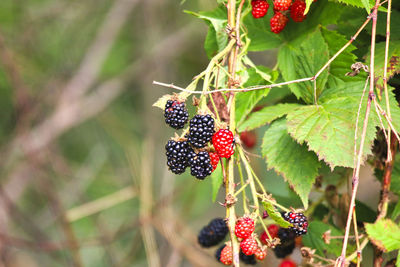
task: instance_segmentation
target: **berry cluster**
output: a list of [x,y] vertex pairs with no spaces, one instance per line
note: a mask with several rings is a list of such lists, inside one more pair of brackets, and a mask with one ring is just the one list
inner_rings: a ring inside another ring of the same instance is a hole
[[[306,16],[304,12],[306,8],[306,4],[304,0],[295,0],[292,4],[292,0],[273,0],[273,9],[274,15],[271,17],[270,22],[271,31],[277,34],[281,32],[285,27],[289,20],[288,17],[288,13],[290,13],[290,17],[296,22],[302,22]],[[254,0],[251,2],[252,8],[252,14],[254,18],[262,18],[267,14],[269,6],[268,2],[265,0]]]
[[300,213],[289,212],[283,214],[283,218],[287,221],[289,222],[294,226],[289,228],[291,230],[298,236],[303,235],[307,233],[308,223],[307,218],[304,214]]
[[234,137],[232,132],[227,129],[220,129],[219,131],[215,133],[212,137],[212,142],[215,149],[218,154],[221,158],[230,158],[234,153]]
[[[176,138],[168,141],[165,147],[167,159],[167,165],[172,172],[176,174],[181,174],[185,171],[187,167],[190,167],[192,175],[201,180],[210,175],[217,166],[219,161],[219,157],[218,153],[213,152],[208,148],[206,148],[207,143],[210,141],[215,131],[214,128],[214,120],[210,114],[200,115],[202,114],[196,114],[190,121],[189,133],[183,138]],[[164,113],[165,120],[167,124],[176,129],[180,129],[184,127],[188,119],[189,114],[184,103],[174,97],[167,101],[165,106]]]
[[229,231],[229,230],[226,223],[224,219],[220,218],[216,218],[212,220],[211,220],[208,225],[204,226],[199,233],[198,238],[198,243],[203,247],[211,247],[216,245],[225,239],[226,236]]
[[273,250],[274,250],[274,253],[277,258],[284,258],[292,253],[295,247],[295,234],[291,230],[284,228],[280,228],[278,231],[277,236],[280,240],[280,244],[276,246]]
[[173,128],[178,129],[179,129],[183,128],[187,121],[189,116],[184,102],[180,102],[177,100],[168,100],[166,104],[164,113],[165,121],[165,122]]

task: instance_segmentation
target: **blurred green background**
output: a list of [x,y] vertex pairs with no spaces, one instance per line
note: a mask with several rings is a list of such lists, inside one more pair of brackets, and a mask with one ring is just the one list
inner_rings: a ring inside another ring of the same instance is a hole
[[[224,200],[222,189],[216,203],[211,202],[211,180],[199,181],[187,174],[176,176],[168,171],[165,164],[164,145],[175,132],[164,124],[162,111],[151,104],[171,90],[151,85],[153,80],[186,86],[194,76],[205,68],[208,61],[203,45],[207,29],[203,22],[183,12],[183,10],[210,10],[216,6],[215,1],[189,1],[93,0],[80,1],[54,0],[0,0],[0,168],[1,179],[0,196],[0,266],[213,266],[217,264],[213,257],[214,249],[204,250],[197,245],[196,236],[199,229],[214,217],[225,217],[225,209],[217,203]],[[262,160],[254,158],[253,162],[268,189],[284,204],[295,206],[292,193],[280,177],[267,170]],[[274,54],[259,54],[252,56],[258,63],[274,66]],[[271,94],[271,98],[278,99],[288,93],[283,89],[278,95]]]

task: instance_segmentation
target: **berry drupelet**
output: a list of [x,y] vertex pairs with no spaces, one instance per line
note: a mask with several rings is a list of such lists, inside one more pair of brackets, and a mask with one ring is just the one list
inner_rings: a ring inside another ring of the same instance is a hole
[[165,122],[173,128],[178,129],[182,129],[188,120],[188,112],[187,110],[184,102],[180,102],[176,100],[168,100],[166,104],[164,112]]
[[213,170],[213,166],[211,165],[211,161],[209,153],[206,151],[201,151],[197,153],[196,153],[192,150],[190,153],[189,151],[188,160],[191,170],[191,175],[201,180],[203,180],[203,179],[211,174]]
[[290,222],[293,226],[293,227],[288,228],[291,230],[298,236],[303,235],[307,233],[308,223],[307,218],[304,214],[300,213],[288,212],[289,213],[285,213],[283,217],[286,221]]
[[217,168],[219,161],[220,158],[217,153],[213,152],[209,152],[210,160],[211,160],[211,164],[213,168],[213,171]]
[[198,236],[198,240],[199,244],[203,247],[210,247],[216,245],[226,238],[226,236],[229,231],[229,230],[224,219],[220,218],[216,218],[211,221],[210,221],[208,225],[202,228]]
[[179,141],[169,140],[165,147],[166,151],[167,160],[167,164],[169,168],[173,173],[178,174],[184,173],[187,166],[188,168],[188,162],[187,157],[190,149],[189,145],[187,141]]
[[211,139],[214,132],[214,119],[210,116],[212,115],[206,114],[208,115],[195,115],[190,121],[190,126],[189,131],[188,140],[190,144],[197,148],[203,148]]
[[285,11],[289,9],[292,3],[292,0],[275,0],[273,1],[274,9],[274,10],[279,11]]

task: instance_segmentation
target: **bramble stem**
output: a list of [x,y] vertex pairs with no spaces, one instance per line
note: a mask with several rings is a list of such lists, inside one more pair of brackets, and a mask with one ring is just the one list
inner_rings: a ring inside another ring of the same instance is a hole
[[355,200],[358,188],[360,168],[361,164],[364,146],[368,123],[372,100],[375,98],[374,91],[374,67],[375,45],[376,30],[377,14],[377,8],[378,10],[380,0],[376,0],[375,5],[371,14],[368,19],[372,19],[371,47],[370,60],[370,84],[368,100],[364,120],[361,138],[359,152],[358,150],[357,164],[354,171],[352,179],[352,192],[346,226],[345,235],[343,242],[342,250],[340,258],[336,262],[335,266],[339,266],[344,267],[346,259],[346,251],[353,213],[355,209]]

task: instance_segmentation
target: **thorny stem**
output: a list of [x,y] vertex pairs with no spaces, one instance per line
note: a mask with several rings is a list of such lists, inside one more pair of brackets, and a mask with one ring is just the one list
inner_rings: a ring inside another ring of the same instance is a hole
[[[243,209],[245,213],[249,213],[249,211],[247,205],[246,199],[246,195],[245,191],[241,192],[243,193],[242,197],[243,205]],[[238,169],[240,178],[241,180],[241,184],[243,185],[245,184],[243,176],[242,168],[239,162],[237,162]],[[246,182],[246,186],[248,183],[249,182]]]
[[352,192],[348,215],[347,220],[345,233],[345,237],[343,243],[341,255],[337,262],[336,266],[344,267],[346,259],[346,252],[347,246],[351,223],[353,213],[355,209],[355,199],[357,192],[359,181],[359,176],[364,146],[368,123],[369,116],[371,108],[371,101],[375,98],[374,91],[374,66],[375,44],[376,31],[377,13],[377,8],[378,10],[380,0],[376,0],[374,8],[372,13],[368,19],[372,18],[371,49],[370,56],[371,54],[370,63],[370,84],[368,100],[364,120],[361,138],[360,146],[357,159],[357,164],[354,171],[352,181]]
[[[236,220],[235,208],[234,204],[232,205],[228,205],[226,209],[226,213],[228,220],[228,224],[230,232],[233,259],[232,264],[235,267],[240,267],[239,258],[239,243],[236,236],[234,231]],[[232,156],[228,161],[228,178],[226,182],[226,196],[228,199],[229,195],[234,195],[235,190],[234,171],[234,160]],[[235,59],[235,53],[233,49],[234,44],[236,44],[236,40],[230,35],[231,39],[229,43],[231,46],[229,50],[230,52],[228,59],[228,69],[229,73],[232,77],[230,80],[235,78],[235,68],[236,64]],[[228,0],[227,8],[228,14],[228,24],[230,29],[235,29],[235,20],[236,0]],[[235,94],[233,93],[230,98],[230,106],[229,111],[230,117],[230,121],[229,125],[232,132],[235,136]],[[228,86],[232,88],[232,84],[233,83],[229,82]]]
[[379,104],[376,100],[375,98],[373,99],[374,103],[380,112],[385,118],[388,124],[392,131],[392,132],[399,142],[400,142],[400,138],[397,131],[394,127],[390,120],[389,119],[387,115]]
[[356,211],[355,211],[351,214],[353,214],[353,224],[355,237],[357,250],[356,249],[357,255],[357,267],[360,267],[361,259],[361,254],[362,252],[360,248],[359,236],[358,233],[356,217]]
[[272,238],[268,230],[268,229],[265,224],[263,220],[263,219],[259,213],[258,215],[259,220],[261,223],[263,228],[267,235],[269,240],[272,240]]
[[244,154],[242,149],[238,149],[239,153],[241,158],[244,163],[249,181],[250,185],[250,187],[253,198],[254,205],[258,215],[259,215],[259,204],[257,194],[253,177],[250,166]]
[[[384,70],[383,81],[385,97],[387,112],[389,120],[391,119],[391,114],[389,102],[389,97],[387,85],[387,74],[388,54],[389,50],[390,34],[390,30],[391,10],[391,0],[389,0],[388,3],[387,15],[386,36],[385,53]],[[391,131],[390,127],[388,127],[387,132],[388,137],[387,144],[387,161],[391,161],[391,154],[390,150],[391,146],[391,138],[390,131]]]

